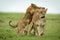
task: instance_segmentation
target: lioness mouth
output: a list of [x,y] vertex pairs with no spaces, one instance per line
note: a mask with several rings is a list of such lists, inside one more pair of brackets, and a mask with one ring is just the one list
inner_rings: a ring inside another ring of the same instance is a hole
[[45,18],[45,16],[40,17],[43,18]]

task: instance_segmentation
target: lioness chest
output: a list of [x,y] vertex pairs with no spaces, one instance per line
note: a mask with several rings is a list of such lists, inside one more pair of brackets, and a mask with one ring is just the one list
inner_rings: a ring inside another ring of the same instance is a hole
[[36,23],[38,26],[45,25],[46,21],[45,18],[41,18],[43,19],[38,19],[36,22]]

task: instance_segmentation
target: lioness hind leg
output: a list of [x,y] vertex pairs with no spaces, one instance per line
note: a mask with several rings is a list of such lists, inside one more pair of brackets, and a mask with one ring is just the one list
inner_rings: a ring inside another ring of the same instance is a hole
[[33,27],[34,29],[34,35],[39,36],[38,27],[35,23]]
[[33,23],[32,22],[26,26],[24,30],[25,31],[27,35],[29,35],[32,29]]
[[24,25],[22,24],[20,25],[18,25],[18,30],[17,34],[24,35],[24,27],[23,29]]
[[22,35],[23,33],[23,32],[19,27],[18,29],[17,35],[18,33],[18,35]]
[[27,25],[24,29],[24,33],[27,35],[29,35],[29,31],[28,28],[29,30],[29,25]]

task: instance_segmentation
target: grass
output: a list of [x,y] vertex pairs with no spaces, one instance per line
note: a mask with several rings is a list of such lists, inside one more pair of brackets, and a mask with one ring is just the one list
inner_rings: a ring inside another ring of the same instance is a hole
[[21,20],[24,16],[24,14],[20,13],[21,14],[17,13],[12,13],[12,12],[8,14],[9,13],[4,13],[0,12],[0,40],[60,40],[60,14],[47,14],[46,17],[47,21],[46,19],[47,23],[46,21],[45,32],[45,34],[41,37],[35,36],[31,34],[32,35],[26,36],[28,35],[23,35],[21,36],[16,34],[17,30],[17,28],[15,28],[15,29],[10,27],[8,24],[9,20],[13,20],[13,23],[15,23],[19,20]]

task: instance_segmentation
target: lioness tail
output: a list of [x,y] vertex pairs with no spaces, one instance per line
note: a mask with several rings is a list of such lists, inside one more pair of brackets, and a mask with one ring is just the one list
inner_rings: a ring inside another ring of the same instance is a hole
[[14,28],[15,28],[19,25],[12,25],[11,22],[13,21],[9,21],[9,26],[10,26]]

